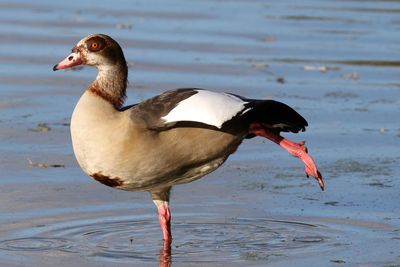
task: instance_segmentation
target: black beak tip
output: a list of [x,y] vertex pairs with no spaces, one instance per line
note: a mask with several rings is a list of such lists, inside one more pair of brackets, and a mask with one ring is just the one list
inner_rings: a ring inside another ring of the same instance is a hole
[[56,64],[55,66],[54,64],[53,71],[57,71],[58,69],[58,64]]

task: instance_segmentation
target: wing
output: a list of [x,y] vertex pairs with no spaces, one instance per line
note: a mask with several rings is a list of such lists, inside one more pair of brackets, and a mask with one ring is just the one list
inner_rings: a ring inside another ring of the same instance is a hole
[[185,126],[193,126],[205,128],[214,128],[226,130],[235,125],[240,128],[246,128],[252,123],[256,122],[261,123],[264,127],[277,132],[295,132],[304,131],[307,125],[307,121],[293,109],[284,103],[272,100],[247,99],[240,96],[227,93],[223,93],[194,88],[187,88],[169,91],[140,103],[131,107],[124,108],[120,111],[128,111],[133,121],[139,119],[148,129],[157,130],[164,130],[172,127]]
[[138,104],[127,109],[133,117],[140,118],[146,123],[148,128],[153,129],[160,129],[169,128],[179,122],[192,122],[206,125],[218,128],[221,128],[224,123],[241,114],[245,113],[248,109],[246,100],[235,95],[194,88],[187,88],[169,91]]

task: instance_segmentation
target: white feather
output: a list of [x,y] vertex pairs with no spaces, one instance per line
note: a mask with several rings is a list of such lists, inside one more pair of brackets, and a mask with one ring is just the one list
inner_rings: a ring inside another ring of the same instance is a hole
[[215,92],[206,90],[196,90],[199,92],[182,101],[164,117],[161,117],[168,123],[182,121],[186,121],[199,122],[214,126],[221,128],[224,122],[228,121],[240,112],[244,110],[246,102],[239,98],[231,94]]

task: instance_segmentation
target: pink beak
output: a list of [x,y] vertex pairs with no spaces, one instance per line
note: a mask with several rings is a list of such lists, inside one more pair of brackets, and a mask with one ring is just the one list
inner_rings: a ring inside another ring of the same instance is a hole
[[70,68],[74,66],[81,65],[83,62],[78,52],[72,52],[72,53],[59,63],[57,64],[53,67],[53,71]]

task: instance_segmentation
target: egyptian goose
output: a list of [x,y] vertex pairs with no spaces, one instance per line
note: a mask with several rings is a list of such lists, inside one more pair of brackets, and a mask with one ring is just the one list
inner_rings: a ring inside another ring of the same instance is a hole
[[118,189],[133,191],[149,191],[158,211],[159,221],[163,234],[164,241],[171,243],[169,195],[172,186],[191,182],[213,171],[223,164],[230,154],[235,152],[244,139],[259,136],[264,137],[276,143],[304,162],[306,175],[315,177],[323,191],[324,187],[322,177],[313,160],[309,155],[303,141],[298,144],[280,136],[279,132],[294,132],[304,131],[307,124],[306,120],[294,110],[285,104],[272,100],[262,100],[250,99],[234,94],[217,92],[195,88],[190,88],[171,90],[140,103],[130,106],[123,106],[126,96],[128,70],[122,49],[116,41],[104,34],[93,34],[80,40],[69,55],[53,68],[54,71],[80,65],[89,65],[98,68],[98,74],[95,80],[85,91],[74,109],[71,121],[71,133],[74,152],[78,162],[85,173],[99,182]]

